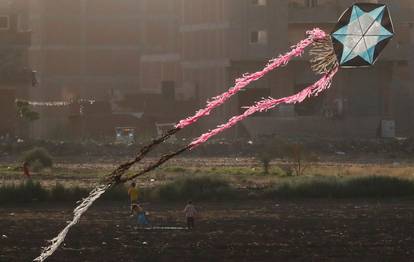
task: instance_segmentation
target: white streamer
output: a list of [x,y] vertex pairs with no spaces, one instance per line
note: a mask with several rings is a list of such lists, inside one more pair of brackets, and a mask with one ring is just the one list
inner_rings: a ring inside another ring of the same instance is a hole
[[58,236],[52,239],[49,246],[43,248],[42,252],[39,257],[35,258],[33,261],[43,262],[50,256],[54,253],[64,240],[68,232],[72,226],[76,225],[81,217],[89,208],[102,194],[106,192],[106,190],[112,186],[112,184],[107,184],[105,185],[101,185],[92,190],[87,198],[83,199],[80,205],[74,209],[74,216],[72,220],[68,224],[58,235]]

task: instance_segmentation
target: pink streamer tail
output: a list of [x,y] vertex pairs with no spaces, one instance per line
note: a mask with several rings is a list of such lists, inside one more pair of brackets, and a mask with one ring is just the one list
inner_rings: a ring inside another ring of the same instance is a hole
[[190,145],[191,149],[192,149],[204,143],[209,139],[214,136],[230,128],[251,115],[257,112],[263,112],[271,109],[282,103],[287,104],[294,104],[303,102],[307,98],[314,96],[318,96],[321,92],[327,89],[331,86],[332,80],[334,76],[338,71],[338,67],[335,67],[332,71],[326,74],[320,79],[316,82],[310,86],[304,89],[298,93],[291,96],[280,98],[279,99],[269,98],[262,100],[258,102],[254,105],[248,108],[243,114],[233,117],[226,123],[217,127],[217,128],[206,133],[202,135],[193,141]]
[[304,53],[305,49],[317,40],[325,38],[327,36],[325,32],[318,28],[314,29],[306,32],[308,36],[307,38],[301,41],[296,45],[292,46],[292,50],[287,53],[269,61],[263,70],[250,74],[246,74],[239,78],[235,82],[235,86],[231,88],[227,91],[207,102],[206,107],[196,112],[196,114],[188,118],[181,120],[176,126],[176,128],[183,128],[194,123],[199,119],[204,116],[209,115],[212,110],[226,102],[230,97],[237,93],[248,85],[252,82],[257,80],[261,78],[271,71],[281,66],[285,66],[292,58],[300,56]]

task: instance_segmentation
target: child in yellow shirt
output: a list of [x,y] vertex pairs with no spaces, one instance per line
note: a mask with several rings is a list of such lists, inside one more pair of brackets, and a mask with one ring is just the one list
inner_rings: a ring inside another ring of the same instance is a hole
[[131,208],[131,212],[133,211],[132,208],[132,206],[137,204],[138,202],[138,188],[137,190],[136,185],[134,181],[128,189],[128,195],[130,199]]

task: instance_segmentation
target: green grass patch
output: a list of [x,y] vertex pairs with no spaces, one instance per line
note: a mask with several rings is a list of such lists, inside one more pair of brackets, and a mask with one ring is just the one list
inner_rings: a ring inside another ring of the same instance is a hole
[[279,184],[264,191],[264,195],[267,197],[296,198],[373,198],[396,197],[405,197],[414,196],[414,181],[408,179],[395,177],[381,176],[347,177],[349,178],[339,177],[327,177],[320,177],[293,179]]
[[[272,186],[265,189],[250,188],[244,189],[237,188],[226,178],[208,175],[185,176],[154,188],[143,188],[139,189],[141,201],[154,201],[161,202],[194,200],[199,201],[227,201],[247,199],[268,199],[283,198],[287,199],[302,198],[381,198],[414,197],[414,180],[395,177],[379,176],[351,177],[329,177],[325,176],[315,177],[303,177],[283,178]],[[0,204],[24,203],[46,201],[51,202],[78,201],[88,195],[90,188],[68,187],[58,184],[50,188],[45,188],[38,182],[29,180],[23,183],[4,185],[0,186]],[[127,190],[125,186],[117,186],[109,190],[102,197],[104,201],[128,201]]]
[[211,167],[213,168],[208,168],[201,170],[198,171],[209,175],[220,175],[241,176],[284,176],[285,172],[281,169],[278,167],[271,167],[268,174],[265,174],[262,168],[260,167]]
[[10,165],[0,165],[0,178],[5,178],[12,177],[18,175],[24,176],[23,175],[23,173],[22,166]]
[[177,166],[166,166],[168,167],[163,167],[162,170],[163,172],[180,173],[185,173],[192,172],[189,169]]
[[9,203],[21,203],[37,201],[44,201],[49,199],[48,191],[41,186],[40,183],[29,180],[30,181],[16,185],[17,184],[3,185],[0,189],[0,203],[4,204]]
[[237,197],[237,191],[226,179],[209,176],[187,176],[158,187],[149,192],[148,196],[152,199],[164,201],[175,201],[180,200],[184,201],[189,200],[214,200],[212,201],[220,200],[233,199]]

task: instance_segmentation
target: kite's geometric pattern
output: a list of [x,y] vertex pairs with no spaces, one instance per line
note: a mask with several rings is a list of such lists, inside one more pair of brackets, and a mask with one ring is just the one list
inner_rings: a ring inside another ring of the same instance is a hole
[[394,34],[394,30],[387,6],[380,4],[373,4],[364,3],[360,4],[355,4],[343,13],[331,35],[335,52],[340,66],[345,67],[356,67],[373,65],[381,52]]

